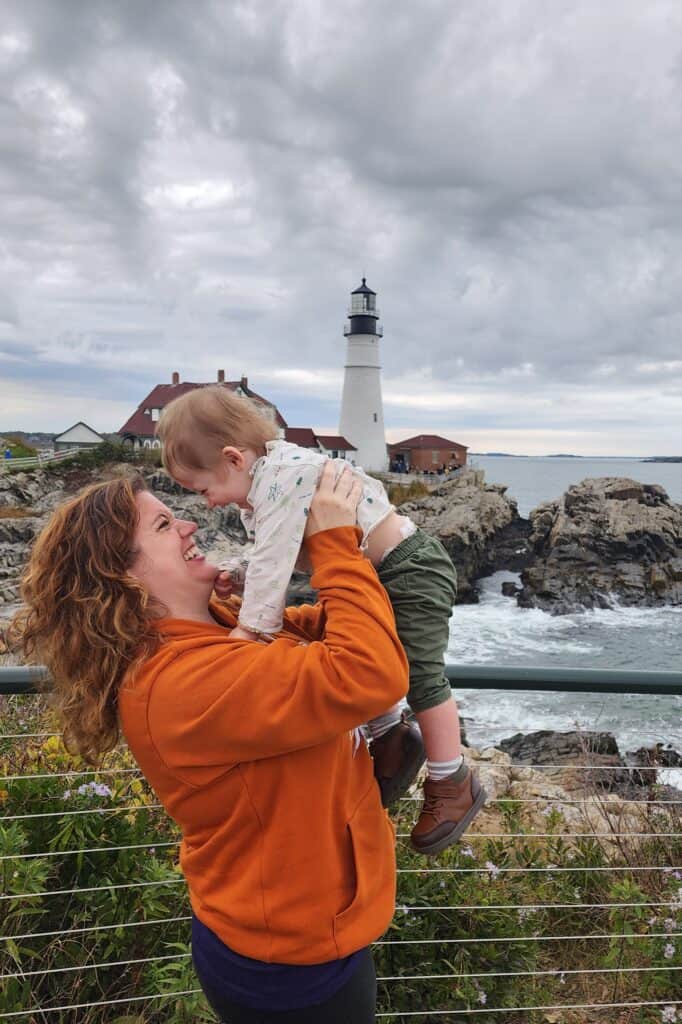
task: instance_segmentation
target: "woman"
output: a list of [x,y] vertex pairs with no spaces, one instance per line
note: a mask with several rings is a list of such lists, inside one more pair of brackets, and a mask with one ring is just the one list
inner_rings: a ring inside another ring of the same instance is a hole
[[387,928],[395,905],[394,831],[382,807],[368,752],[353,730],[407,693],[407,662],[396,635],[390,604],[372,566],[359,551],[355,517],[360,488],[345,471],[336,482],[330,465],[311,504],[306,543],[320,604],[288,610],[281,634],[270,645],[229,638],[240,608],[235,600],[220,603],[211,595],[217,571],[194,545],[195,524],[178,519],[135,478],[94,485],[57,510],[35,544],[24,580],[24,646],[28,657],[46,662],[53,677],[67,745],[93,763],[118,741],[119,722],[134,755],[164,806],[182,829],[181,861],[193,908],[192,953],[202,987],[221,1020],[229,1023],[368,1024],[375,1019],[376,981],[369,945]]

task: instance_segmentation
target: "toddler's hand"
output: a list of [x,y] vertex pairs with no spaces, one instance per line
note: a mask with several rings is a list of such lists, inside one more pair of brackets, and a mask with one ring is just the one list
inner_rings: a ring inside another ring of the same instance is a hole
[[259,634],[246,629],[238,625],[232,629],[229,636],[233,639],[258,640]]
[[217,597],[224,600],[230,597],[233,591],[233,585],[230,571],[221,571],[216,577],[214,581],[214,590]]

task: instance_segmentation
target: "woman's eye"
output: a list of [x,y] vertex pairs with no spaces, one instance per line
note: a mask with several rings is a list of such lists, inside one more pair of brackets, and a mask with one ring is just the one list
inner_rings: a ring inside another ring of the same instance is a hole
[[166,519],[161,520],[159,524],[159,529],[162,529],[168,527],[170,523],[170,519],[166,518]]

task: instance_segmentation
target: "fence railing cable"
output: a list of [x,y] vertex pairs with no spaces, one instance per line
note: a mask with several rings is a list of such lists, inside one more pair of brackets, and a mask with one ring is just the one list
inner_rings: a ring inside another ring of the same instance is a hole
[[[656,1020],[682,1020],[682,999],[658,998],[661,991],[679,994],[682,894],[678,818],[682,800],[674,788],[653,785],[676,777],[658,775],[668,764],[599,764],[600,754],[587,743],[577,761],[545,764],[481,753],[478,769],[507,773],[507,787],[530,793],[519,797],[499,789],[486,805],[493,814],[480,822],[491,831],[467,832],[453,864],[407,859],[399,868],[394,929],[376,943],[379,984],[396,998],[378,1009],[377,1021],[515,1016],[585,1011],[614,1020],[620,1011],[662,1010]],[[192,981],[184,974],[192,919],[182,876],[174,871],[181,836],[152,791],[122,742],[110,767],[63,759],[57,732],[37,731],[0,734],[0,742],[24,744],[29,757],[2,763],[7,774],[0,777],[0,803],[13,812],[0,817],[0,835],[9,839],[0,855],[0,872],[15,879],[0,897],[7,932],[32,925],[43,930],[0,936],[4,957],[0,985],[12,988],[29,981],[22,998],[0,1013],[4,1020],[76,1013],[81,1020],[99,1008],[114,1008],[116,1013],[165,1014],[164,1000],[188,1000],[201,994],[200,987],[133,996],[147,965],[170,964],[151,975],[160,986],[167,970],[180,986]],[[446,676],[459,688],[607,694],[630,693],[682,696],[682,674],[670,672],[446,666]],[[28,694],[50,688],[44,668],[0,667],[0,694]],[[403,799],[398,824],[399,855],[405,856],[412,812],[423,799],[417,790]],[[169,870],[150,864],[149,879],[137,881],[138,866],[157,852]],[[75,863],[69,858],[105,854],[117,865],[109,885],[106,861]],[[19,716],[8,720],[9,727],[52,725],[52,719]],[[400,1010],[403,986],[411,992],[418,1010]],[[111,990],[94,985],[99,971],[113,971]],[[29,852],[57,841],[72,843],[74,848]],[[38,762],[36,774],[16,774],[26,760]],[[589,996],[612,1001],[554,1003],[555,999],[583,1000]],[[32,864],[37,858],[68,859],[68,863]],[[97,923],[95,906],[106,907],[106,923]],[[18,1010],[30,991],[37,1006]],[[45,771],[57,751],[59,772]],[[630,950],[626,959],[617,959],[618,947]],[[461,1006],[428,1007],[439,1000]],[[76,786],[89,800],[76,800]],[[113,858],[117,852],[136,854],[128,858]],[[117,943],[124,930],[128,943]]]

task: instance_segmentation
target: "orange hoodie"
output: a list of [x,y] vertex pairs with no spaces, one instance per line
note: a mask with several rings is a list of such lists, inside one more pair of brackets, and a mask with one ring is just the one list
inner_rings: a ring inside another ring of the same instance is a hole
[[372,763],[364,742],[355,750],[353,728],[384,711],[407,692],[409,669],[397,636],[391,606],[371,564],[358,551],[359,531],[345,526],[315,534],[306,542],[320,604],[287,610],[282,632],[270,645],[230,638],[229,630],[236,624],[238,605],[210,603],[216,624],[167,619],[159,624],[165,643],[119,691],[119,708],[123,731],[136,760],[166,809],[182,829],[181,861],[195,914],[234,951],[261,961],[309,965],[344,957],[375,940],[391,921],[395,897],[394,835],[373,777]]

